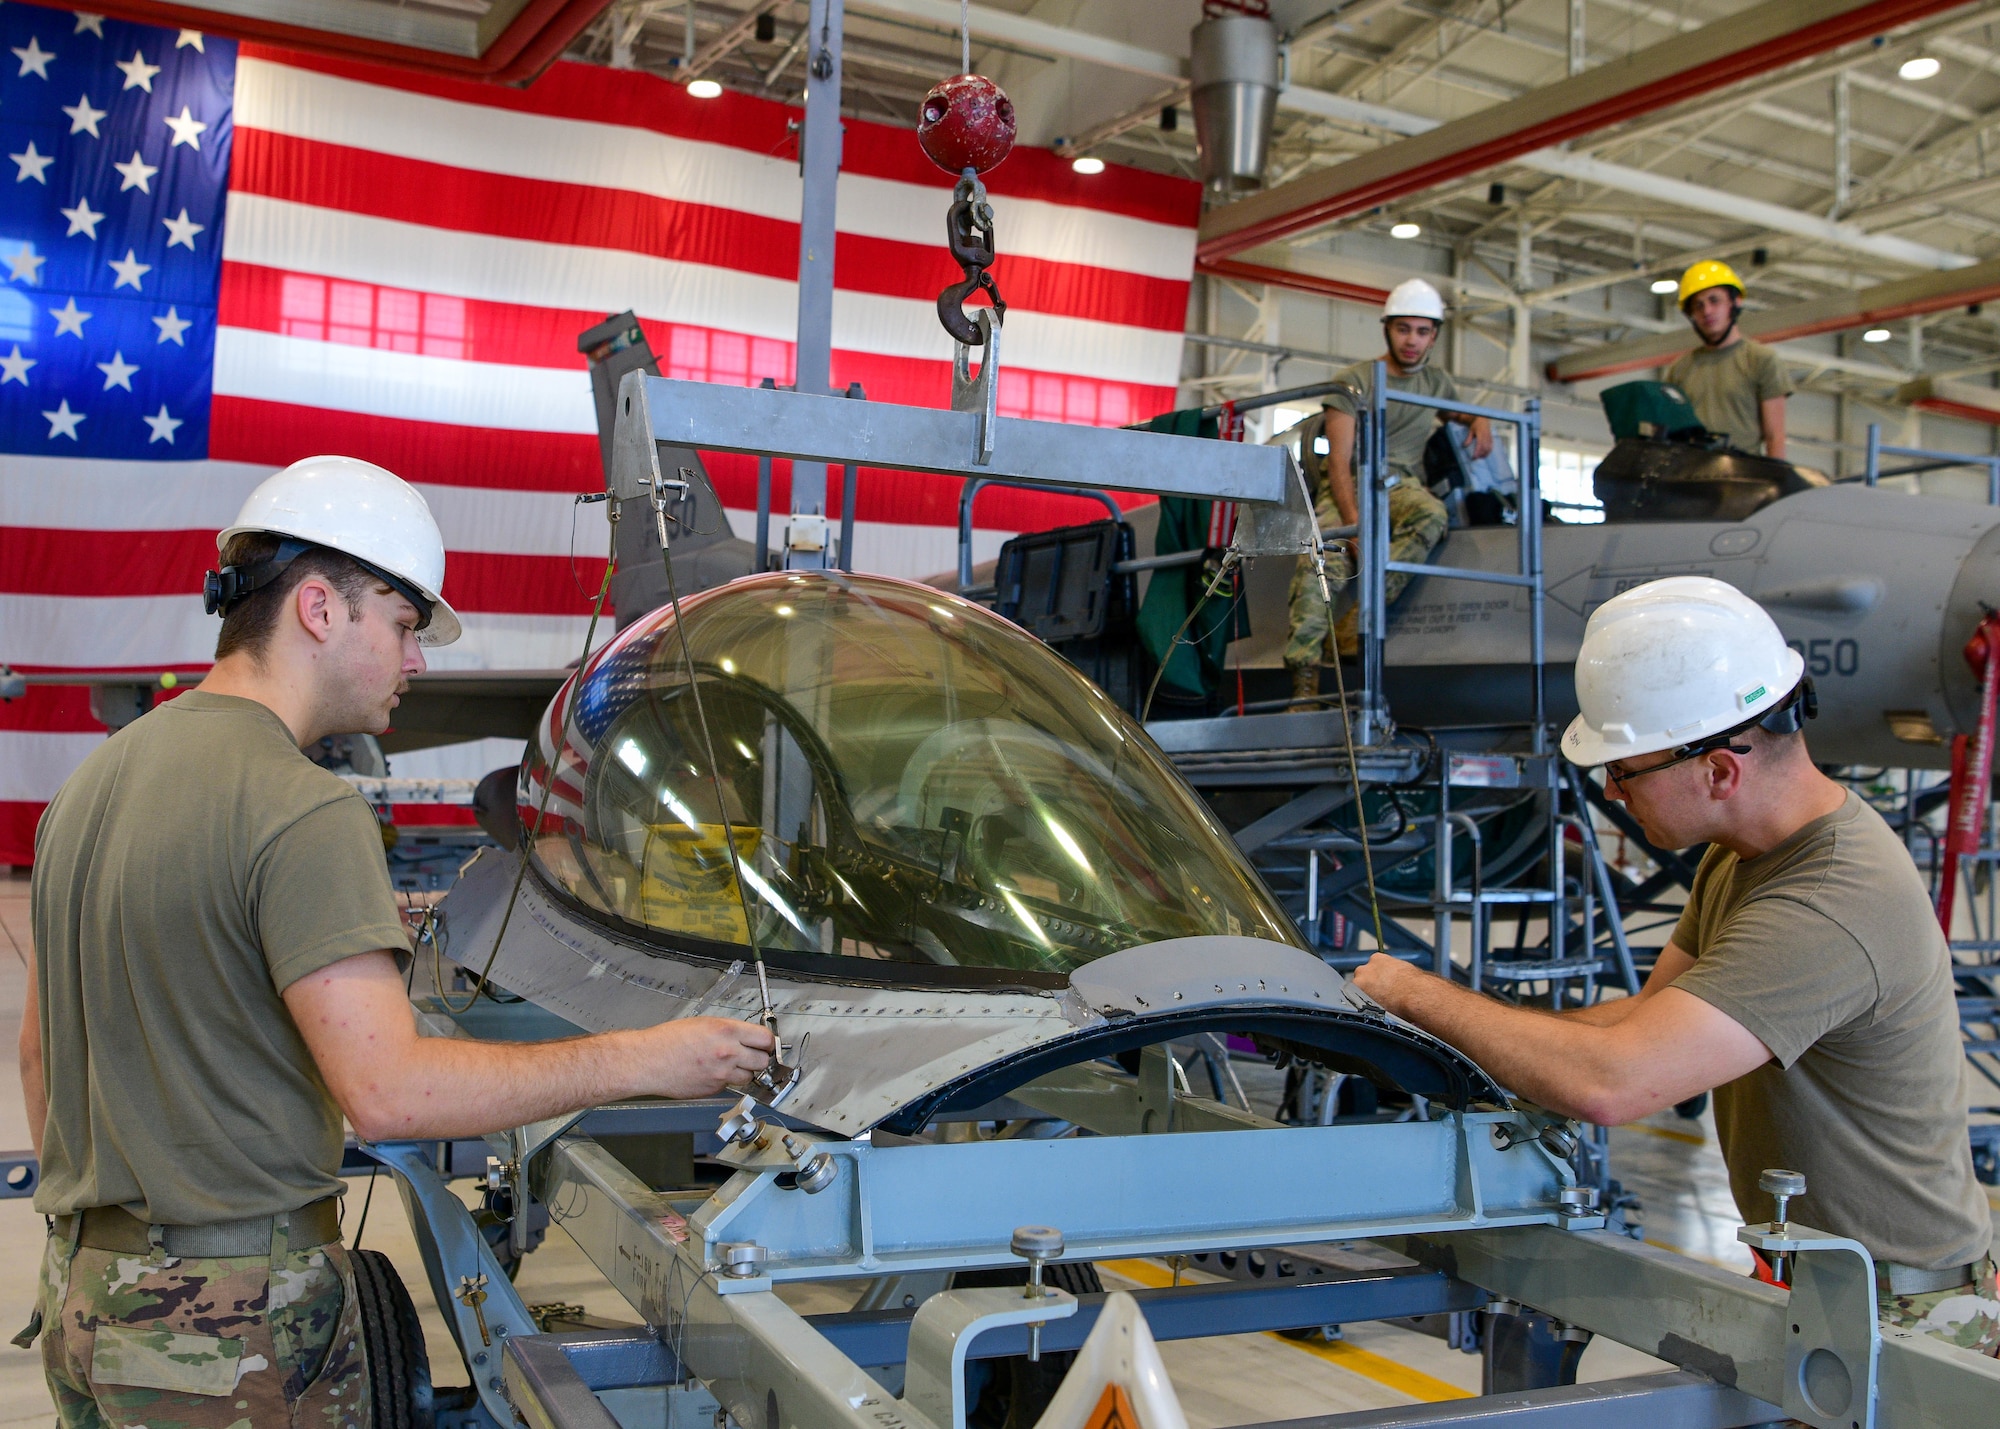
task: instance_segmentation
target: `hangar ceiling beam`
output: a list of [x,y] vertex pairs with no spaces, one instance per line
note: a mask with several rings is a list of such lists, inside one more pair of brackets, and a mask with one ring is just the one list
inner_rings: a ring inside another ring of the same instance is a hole
[[[1927,273],[1855,292],[1840,293],[1783,308],[1744,314],[1739,325],[1745,335],[1768,343],[1850,329],[2000,299],[2000,258],[1950,272]],[[1571,354],[1548,365],[1548,376],[1555,381],[1572,382],[1664,365],[1692,346],[1690,336],[1671,332]]]
[[[1872,234],[1855,224],[1841,222],[1564,150],[1533,150],[1508,157],[1521,166],[1735,221],[1756,223],[1775,231],[1910,266],[1942,269],[1967,264],[1964,256],[1896,236]],[[1184,59],[1022,15],[972,4],[969,16],[974,33],[1036,52],[1167,79],[1185,79]],[[1437,121],[1381,105],[1294,84],[1281,91],[1277,104],[1284,111],[1434,141],[1441,127]],[[959,11],[953,0],[849,0],[852,10],[898,15],[956,31]],[[1302,185],[1328,182],[1357,164],[1383,165],[1382,156],[1404,151],[1396,144],[1301,178],[1265,195],[1215,211],[1219,215],[1296,190]],[[1922,5],[1926,11],[1949,8],[1948,0],[1877,0],[1865,6],[1848,0],[1848,9]],[[1472,124],[1549,91],[1539,91],[1457,123]],[[1476,171],[1471,168],[1414,185],[1407,193]],[[1620,66],[1612,63],[1561,84],[1559,89]],[[1810,12],[1815,8],[1805,0],[1780,0],[1786,8]],[[1229,244],[1232,253],[1264,240]],[[1112,123],[1123,128],[1127,115]],[[1083,146],[1072,141],[1064,151]]]
[[[176,0],[106,0],[104,14],[141,24],[193,28],[234,39],[268,43],[311,54],[377,63],[433,75],[511,85],[528,84],[559,57],[609,5],[610,0],[527,0],[514,7],[497,7],[487,16],[413,11],[409,7],[334,3],[281,6],[240,6],[217,0],[181,4]],[[494,34],[487,21],[501,19],[514,12]],[[266,18],[259,10],[285,15],[285,19]]]
[[1673,104],[1680,103],[1958,5],[1959,0],[1766,0],[1750,9],[1419,135],[1210,212],[1203,220],[1199,253],[1210,260],[1312,229]]

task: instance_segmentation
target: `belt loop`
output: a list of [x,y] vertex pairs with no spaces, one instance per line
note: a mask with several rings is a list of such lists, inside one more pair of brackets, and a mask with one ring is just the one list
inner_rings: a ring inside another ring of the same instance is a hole
[[[74,1259],[80,1247],[81,1236],[83,1232],[84,1212],[78,1211],[68,1216],[69,1232],[66,1238],[67,1243],[63,1257],[63,1263],[66,1268]],[[51,1231],[54,1232],[56,1222],[63,1218],[51,1218]]]
[[147,1227],[151,1263],[157,1266],[164,1266],[169,1258],[164,1243],[164,1225],[157,1223],[149,1223]]
[[278,1212],[271,1217],[271,1237],[269,1257],[269,1272],[273,1282],[284,1268],[289,1251],[291,1235],[291,1212]]

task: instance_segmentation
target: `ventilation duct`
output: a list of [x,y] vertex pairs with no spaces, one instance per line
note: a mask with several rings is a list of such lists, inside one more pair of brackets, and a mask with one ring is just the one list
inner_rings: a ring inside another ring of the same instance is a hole
[[1280,67],[1277,31],[1267,14],[1239,12],[1235,7],[1210,4],[1208,16],[1191,32],[1191,101],[1195,122],[1200,176],[1206,188],[1225,195],[1261,187],[1279,84]]

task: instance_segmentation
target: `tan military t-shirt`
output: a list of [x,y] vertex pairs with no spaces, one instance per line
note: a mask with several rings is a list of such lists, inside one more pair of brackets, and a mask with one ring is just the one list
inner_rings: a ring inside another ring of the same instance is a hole
[[1793,390],[1782,362],[1772,349],[1746,338],[1720,350],[1702,347],[1683,355],[1668,369],[1666,380],[1684,390],[1704,428],[1726,436],[1733,447],[1755,455],[1764,452],[1761,413],[1762,400],[1789,396]]
[[1775,1206],[1756,1186],[1761,1170],[1779,1167],[1804,1173],[1809,1191],[1788,1213],[1800,1223],[1860,1241],[1876,1257],[1932,1270],[1961,1266],[1985,1256],[1991,1240],[1991,1214],[1972,1168],[1962,1082],[1963,1058],[1947,950],[1924,886],[1907,852],[1877,813],[1851,791],[1841,809],[1808,824],[1778,848],[1747,862],[1716,846],[1704,856],[1672,942],[1699,960],[1673,984],[1726,1013],[1761,1040],[1776,1060],[1714,1091],[1717,1125],[1737,1207],[1747,1222],[1769,1221]]
[[[1390,472],[1400,476],[1413,476],[1423,483],[1423,451],[1443,415],[1435,409],[1391,401],[1386,405],[1387,459]],[[1325,409],[1353,416],[1370,407],[1373,388],[1373,361],[1354,364],[1335,373],[1331,380],[1353,390],[1331,393],[1323,399]],[[1414,373],[1401,377],[1389,368],[1388,385],[1392,390],[1458,401],[1458,391],[1452,378],[1433,358]]]
[[291,1210],[341,1189],[342,1120],[279,993],[301,976],[358,953],[407,947],[372,810],[354,789],[305,758],[276,714],[254,701],[195,690],[153,710],[95,749],[52,800],[37,829],[32,902],[48,1112],[36,1209],[50,1215],[117,1203],[150,1222],[196,1225]]

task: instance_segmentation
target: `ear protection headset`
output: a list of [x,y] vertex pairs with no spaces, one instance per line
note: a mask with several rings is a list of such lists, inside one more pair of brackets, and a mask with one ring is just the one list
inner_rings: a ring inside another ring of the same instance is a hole
[[[241,602],[278,579],[294,560],[311,550],[325,549],[295,538],[282,538],[276,551],[268,559],[241,565],[230,564],[206,573],[203,587],[204,607],[208,614],[225,616]],[[432,616],[432,604],[412,584],[372,564],[339,552],[409,601],[419,614],[416,631],[429,626]]]

